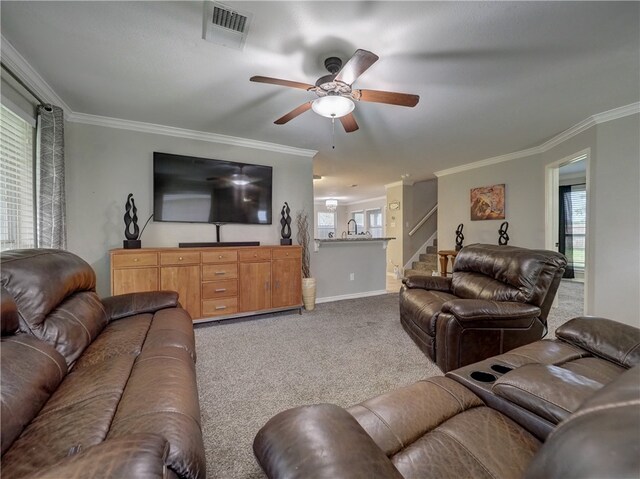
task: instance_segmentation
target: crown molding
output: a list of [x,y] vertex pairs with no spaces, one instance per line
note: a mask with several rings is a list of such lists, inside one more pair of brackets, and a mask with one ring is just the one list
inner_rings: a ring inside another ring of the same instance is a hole
[[70,108],[56,93],[53,89],[14,47],[3,35],[0,38],[0,54],[2,61],[8,67],[26,84],[32,89],[45,101],[60,107],[64,110],[65,114],[73,112]]
[[355,201],[347,203],[343,203],[348,206],[353,205],[363,204],[368,202],[377,201],[382,201],[382,200],[386,201],[386,196],[380,196],[376,197],[360,200]]
[[406,186],[412,186],[414,185],[414,181],[404,179],[399,181],[398,181],[387,184],[384,185],[385,189],[388,189],[393,187],[405,185]]
[[637,102],[593,115],[538,146],[527,149],[466,164],[434,172],[435,177],[439,177],[462,172],[508,161],[537,154],[543,153],[594,126],[599,124],[640,113],[640,102]]
[[77,123],[134,131],[210,142],[263,150],[311,158],[316,155],[318,151],[250,139],[219,134],[143,122],[73,112],[66,116],[67,121]]
[[156,134],[237,146],[305,157],[312,158],[317,154],[316,150],[303,149],[274,143],[201,131],[191,130],[168,126],[75,112],[60,98],[49,84],[42,77],[13,46],[5,37],[1,35],[1,53],[2,61],[24,82],[46,101],[62,108],[66,121],[127,130]]

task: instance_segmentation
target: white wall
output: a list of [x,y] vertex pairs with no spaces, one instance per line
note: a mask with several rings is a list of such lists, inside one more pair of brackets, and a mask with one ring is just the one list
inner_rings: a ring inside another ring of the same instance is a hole
[[545,166],[586,149],[590,149],[589,196],[587,255],[588,274],[585,289],[588,299],[586,314],[606,316],[629,324],[640,325],[640,133],[640,115],[633,115],[594,126],[543,153],[440,177],[438,188],[438,236],[439,248],[447,249],[455,247],[455,229],[458,223],[464,223],[465,244],[476,243],[497,243],[500,220],[486,221],[470,221],[469,190],[474,187],[506,183],[506,219],[509,223],[510,245],[534,248],[545,248]]
[[[90,263],[97,273],[99,295],[110,295],[109,262],[109,249],[121,248],[124,237],[124,207],[128,192],[134,194],[141,228],[153,209],[153,180],[152,159],[154,151],[267,165],[273,166],[272,225],[223,225],[221,241],[259,241],[263,244],[278,244],[280,237],[279,212],[285,200],[290,204],[292,218],[297,210],[304,209],[312,215],[313,207],[312,163],[310,158],[222,144],[68,122],[65,127],[68,248]],[[215,241],[215,226],[206,224],[156,223],[151,221],[142,235],[142,247],[177,247],[179,242]],[[292,223],[294,244],[296,231]]]

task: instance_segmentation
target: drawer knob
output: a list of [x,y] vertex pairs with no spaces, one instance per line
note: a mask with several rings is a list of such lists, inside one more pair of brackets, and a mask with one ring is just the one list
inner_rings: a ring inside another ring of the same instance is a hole
[[138,258],[134,258],[133,260],[134,262],[138,262]]
[[289,256],[289,252],[286,252],[286,256]]
[[254,253],[254,257],[257,257],[257,253]]
[[183,260],[183,257],[180,256],[178,259],[181,261]]
[[219,255],[219,259],[222,259],[223,257],[223,255]]

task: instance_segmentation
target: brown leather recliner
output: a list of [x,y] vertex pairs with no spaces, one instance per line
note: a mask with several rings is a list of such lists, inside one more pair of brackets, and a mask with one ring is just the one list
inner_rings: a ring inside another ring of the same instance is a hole
[[0,387],[2,423],[1,433],[2,475],[7,478],[53,478],[126,477],[203,479],[206,475],[195,367],[195,344],[191,317],[179,306],[176,292],[137,293],[99,299],[95,292],[95,274],[89,265],[78,257],[65,251],[34,249],[3,252],[1,256],[1,382]]
[[451,277],[414,275],[404,279],[399,298],[401,325],[419,348],[445,372],[501,353],[544,337],[547,331],[546,320],[566,265],[566,258],[559,253],[542,250],[532,250],[510,246],[475,244],[464,247],[457,255]]
[[640,468],[640,329],[601,318],[576,318],[557,329],[558,340],[541,340],[449,373],[444,377],[433,377],[365,401],[346,410],[335,405],[323,404],[294,408],[276,415],[258,433],[254,441],[256,458],[269,478],[306,479],[384,479],[449,479],[471,478],[478,479],[607,479],[639,477]]

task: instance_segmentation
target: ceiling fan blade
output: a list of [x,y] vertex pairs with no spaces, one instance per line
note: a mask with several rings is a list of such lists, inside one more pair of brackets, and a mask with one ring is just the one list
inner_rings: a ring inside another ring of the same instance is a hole
[[308,102],[301,105],[290,112],[286,114],[274,122],[276,124],[281,125],[286,123],[303,113],[310,109],[312,102]]
[[339,118],[346,132],[349,133],[355,131],[359,129],[359,127],[353,115],[353,113],[349,113],[349,114]]
[[416,106],[419,101],[419,96],[417,95],[393,92],[360,89],[362,90],[354,90],[356,99],[360,101],[382,103],[410,107]]
[[350,85],[354,83],[356,79],[377,61],[379,57],[373,53],[362,49],[358,49],[345,65],[342,68],[335,77],[335,81],[340,81]]
[[250,78],[250,81],[255,82],[266,83],[271,84],[288,87],[296,88],[306,90],[314,89],[316,87],[310,84],[292,81],[274,78],[261,76],[254,76]]

